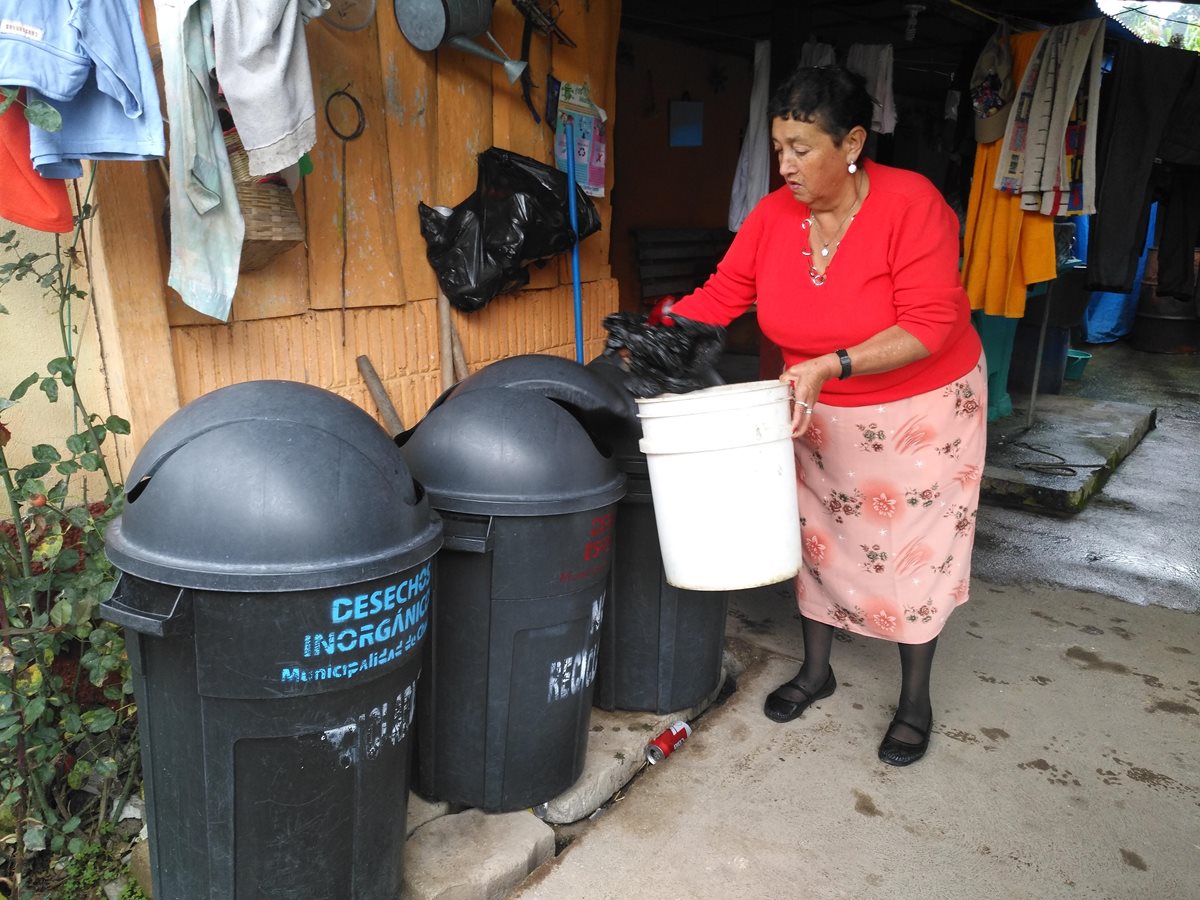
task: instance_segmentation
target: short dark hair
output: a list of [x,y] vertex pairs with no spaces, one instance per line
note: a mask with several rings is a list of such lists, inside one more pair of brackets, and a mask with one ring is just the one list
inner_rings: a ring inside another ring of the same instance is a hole
[[831,136],[835,145],[839,145],[852,128],[859,126],[870,131],[874,102],[867,89],[863,76],[842,66],[831,65],[816,67],[800,67],[782,84],[777,88],[768,106],[769,119],[782,118],[814,124]]

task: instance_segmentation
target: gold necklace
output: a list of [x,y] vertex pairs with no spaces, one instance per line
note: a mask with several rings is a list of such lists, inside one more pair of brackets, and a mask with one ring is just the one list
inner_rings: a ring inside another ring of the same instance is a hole
[[[846,215],[842,220],[833,238],[828,241],[824,241],[822,236],[818,236],[818,240],[823,244],[819,252],[822,258],[828,258],[831,252],[829,245],[833,244],[835,253],[845,230],[854,219],[860,203],[861,180],[856,179],[855,199]],[[828,280],[825,272],[818,273],[814,266],[810,264],[809,276],[814,286],[821,286]],[[810,231],[810,237],[813,232],[820,232],[820,227],[813,213],[802,224],[802,228]],[[803,255],[811,258],[813,254],[810,240],[810,249],[801,251]]]

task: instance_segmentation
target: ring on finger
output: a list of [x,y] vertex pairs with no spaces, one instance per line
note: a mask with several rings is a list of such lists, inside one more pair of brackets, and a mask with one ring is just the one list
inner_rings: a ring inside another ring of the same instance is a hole
[[811,408],[809,404],[802,400],[797,399],[795,402],[807,410]]
[[805,408],[804,413],[805,415],[809,416],[813,415],[813,410],[810,408]]

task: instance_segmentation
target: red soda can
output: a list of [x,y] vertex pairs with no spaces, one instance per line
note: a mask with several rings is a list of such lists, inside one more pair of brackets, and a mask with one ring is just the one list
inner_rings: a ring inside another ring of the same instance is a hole
[[655,764],[669,755],[683,743],[690,735],[692,731],[691,726],[683,721],[677,721],[647,744],[645,752],[646,759],[651,764]]

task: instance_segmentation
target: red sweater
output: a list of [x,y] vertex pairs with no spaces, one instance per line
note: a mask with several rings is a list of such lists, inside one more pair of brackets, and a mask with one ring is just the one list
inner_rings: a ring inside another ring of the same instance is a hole
[[810,212],[785,186],[764,197],[746,219],[716,271],[702,287],[673,305],[672,315],[725,326],[756,301],[759,327],[782,351],[785,366],[855,345],[895,324],[909,332],[930,351],[930,356],[885,373],[827,381],[820,396],[821,402],[839,406],[861,406],[909,397],[946,385],[970,370],[978,361],[982,345],[971,323],[969,302],[958,275],[959,229],[957,218],[931,182],[919,174],[866,161],[871,188],[827,270],[827,282],[817,288],[808,276],[809,258],[800,253],[808,244],[808,234],[801,226]]

